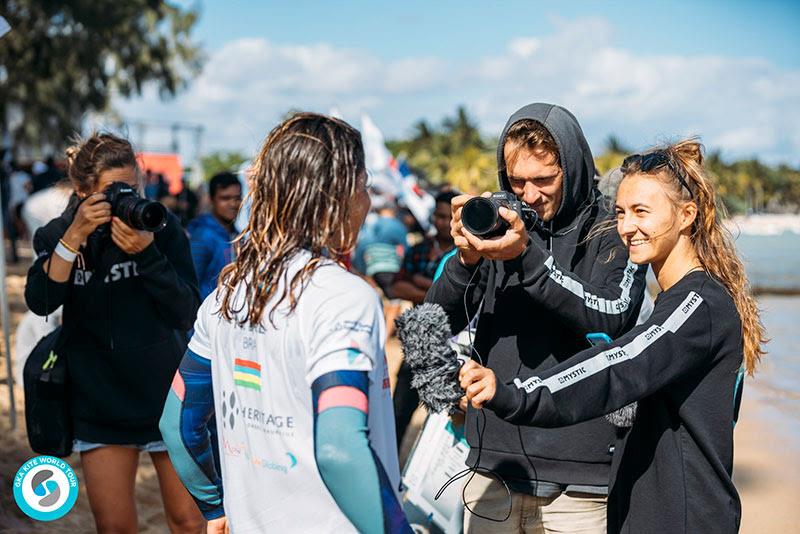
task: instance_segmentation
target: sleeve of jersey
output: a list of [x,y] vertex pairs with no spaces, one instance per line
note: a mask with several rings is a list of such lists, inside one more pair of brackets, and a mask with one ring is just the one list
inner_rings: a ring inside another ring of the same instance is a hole
[[[490,268],[491,262],[483,259],[476,266],[466,266],[460,262],[457,252],[442,260],[443,266],[438,267],[443,270],[428,291],[424,302],[439,304],[447,313],[452,333],[456,334],[465,328],[470,318],[476,313],[484,295]],[[467,310],[465,312],[465,293]]]
[[385,341],[385,325],[380,300],[374,290],[362,281],[346,278],[325,280],[326,288],[324,293],[319,293],[317,302],[313,302],[314,310],[305,324],[303,333],[308,342],[308,355],[306,363],[306,378],[309,386],[319,377],[329,372],[342,370],[361,371],[373,371],[379,358],[383,358],[383,349]]
[[171,460],[179,477],[197,504],[204,517],[209,520],[224,516],[222,483],[215,466],[213,450],[209,430],[209,424],[214,415],[214,405],[212,385],[211,362],[188,349],[176,374],[167,398],[159,426]]
[[715,357],[711,352],[711,321],[708,306],[699,293],[692,291],[667,296],[658,303],[650,319],[610,344],[583,351],[538,376],[522,381],[518,378],[507,384],[498,384],[495,396],[486,406],[511,423],[545,427],[559,427],[577,423],[602,416],[649,395],[679,378],[709,363]]
[[380,460],[370,446],[368,435],[368,398],[369,378],[367,373],[362,371],[337,371],[322,375],[314,381],[312,386],[314,417],[314,444],[315,458],[321,478],[338,506],[360,533],[408,533],[412,532]]
[[216,297],[213,291],[201,305],[194,323],[192,336],[187,347],[196,355],[206,359],[212,359],[212,354],[208,326],[208,322],[214,320],[213,310],[209,309],[216,303]]
[[[581,335],[591,332],[605,332],[613,338],[621,334],[627,325],[633,324],[632,318],[638,311],[645,289],[646,266],[638,266],[629,260],[627,252],[620,247],[616,236],[606,235],[603,240],[589,280],[584,280],[557,263],[551,253],[532,240],[520,258],[507,263],[520,262],[522,285],[527,293],[536,301],[567,323]],[[607,261],[614,247],[617,252]]]

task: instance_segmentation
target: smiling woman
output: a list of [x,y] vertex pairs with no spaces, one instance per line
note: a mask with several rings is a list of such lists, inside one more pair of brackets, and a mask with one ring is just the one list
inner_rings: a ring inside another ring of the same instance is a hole
[[461,384],[475,408],[485,406],[511,423],[560,428],[609,413],[638,400],[638,413],[631,429],[615,446],[608,503],[608,532],[738,532],[741,516],[739,497],[732,480],[733,427],[738,417],[744,370],[752,374],[763,352],[764,332],[740,262],[722,224],[715,191],[703,167],[702,146],[693,139],[627,158],[616,202],[617,229],[634,263],[652,265],[662,291],[648,320],[608,345],[588,349],[534,377],[499,384],[492,370],[470,361],[461,370]]

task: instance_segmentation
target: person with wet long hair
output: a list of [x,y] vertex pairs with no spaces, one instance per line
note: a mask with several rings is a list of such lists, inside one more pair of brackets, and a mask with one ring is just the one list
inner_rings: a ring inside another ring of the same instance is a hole
[[148,451],[157,472],[169,528],[174,532],[201,532],[203,525],[202,516],[176,475],[158,428],[159,415],[185,346],[185,331],[190,328],[200,301],[188,241],[176,217],[168,214],[165,227],[156,233],[137,230],[113,214],[105,189],[117,181],[140,191],[143,184],[134,149],[127,140],[108,133],[98,133],[81,140],[67,150],[68,176],[74,190],[65,212],[35,232],[33,244],[37,258],[28,273],[25,297],[29,308],[38,315],[47,315],[63,304],[63,348],[69,372],[70,405],[75,437],[73,450],[80,453],[88,496],[98,532],[137,532],[137,519],[134,492],[139,453]]
[[[380,300],[368,284],[342,267],[344,256],[352,249],[369,207],[363,146],[359,132],[343,121],[312,113],[297,113],[270,132],[254,161],[250,182],[250,218],[239,238],[237,259],[222,271],[218,289],[206,298],[198,314],[193,335],[166,402],[160,426],[179,474],[208,520],[210,532],[411,532],[398,500],[399,472],[387,365],[384,353],[385,329]],[[222,474],[216,468],[207,425],[215,416]]]
[[461,383],[474,408],[486,407],[509,422],[545,427],[562,427],[607,414],[638,400],[633,426],[614,451],[608,514],[608,532],[738,532],[741,515],[740,499],[732,481],[734,425],[738,416],[744,373],[752,374],[764,353],[765,333],[743,267],[724,222],[714,187],[703,165],[702,145],[691,139],[626,158],[615,206],[617,230],[634,263],[651,265],[661,290],[650,319],[609,344],[584,351],[536,376],[520,376],[507,383],[499,383],[491,370],[469,361],[460,371]]

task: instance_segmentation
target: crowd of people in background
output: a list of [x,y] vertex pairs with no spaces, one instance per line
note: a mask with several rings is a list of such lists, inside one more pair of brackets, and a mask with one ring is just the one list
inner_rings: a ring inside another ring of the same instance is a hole
[[[427,232],[407,207],[395,197],[371,187],[371,210],[358,236],[357,246],[349,258],[352,271],[364,277],[384,299],[387,329],[391,336],[394,330],[394,320],[403,309],[403,303],[420,304],[423,300],[440,260],[454,248],[450,232],[450,200],[460,193],[447,185],[429,190],[436,197],[436,207],[431,215]],[[233,225],[243,201],[242,177],[234,168],[207,177],[207,182],[193,187],[186,178],[189,168],[177,193],[173,193],[163,173],[143,168],[142,197],[159,202],[175,215],[190,238],[191,248],[203,299],[215,288],[221,268],[232,261],[234,252],[233,242],[240,230]],[[67,161],[49,156],[46,160],[22,163],[6,157],[0,164],[0,193],[6,238],[10,244],[8,262],[14,265],[20,261],[20,243],[31,240],[36,230],[63,212],[71,192],[66,174]]]
[[[541,531],[658,531],[669,518],[670,531],[714,531],[701,512],[727,518],[722,531],[735,532],[742,512],[731,479],[733,424],[738,416],[742,373],[753,371],[763,351],[764,333],[739,260],[723,232],[713,187],[705,175],[701,145],[693,139],[627,158],[621,170],[621,191],[613,209],[597,188],[593,157],[575,116],[560,106],[533,104],[513,113],[499,139],[498,170],[499,189],[529,206],[528,215],[499,206],[506,232],[493,239],[466,233],[462,215],[469,196],[446,186],[429,191],[436,201],[426,221],[370,181],[360,134],[343,120],[300,112],[273,129],[245,175],[231,170],[213,175],[202,188],[170,188],[160,173],[139,167],[130,142],[110,134],[95,134],[68,150],[66,167],[52,160],[25,165],[3,159],[2,198],[12,262],[19,261],[18,241],[33,235],[34,258],[24,296],[35,314],[61,313],[70,364],[74,450],[81,453],[92,508],[99,531],[135,531],[136,517],[133,489],[139,452],[149,452],[157,467],[170,529],[198,532],[201,511],[211,532],[227,532],[229,516],[245,531],[286,525],[286,508],[310,530],[341,531],[350,525],[367,532],[409,532],[400,501],[398,449],[419,402],[408,365],[401,365],[394,394],[393,421],[385,344],[402,309],[427,301],[443,307],[454,333],[479,320],[472,356],[461,372],[472,474],[462,494],[467,532],[488,532],[504,521],[514,533],[529,522]],[[112,182],[123,182],[170,210],[161,232],[136,231],[114,214],[104,192]],[[650,264],[664,293],[648,320],[645,274]],[[689,492],[684,481],[662,480],[659,462],[704,478]],[[267,481],[249,476],[256,467],[295,475]],[[629,421],[605,419],[637,402]],[[253,419],[237,426],[231,410],[245,410]],[[652,500],[661,494],[669,512],[652,509]],[[263,376],[270,377],[271,396],[260,395]],[[92,241],[100,227],[107,227],[103,247]],[[724,399],[713,418],[705,408],[716,399]],[[612,343],[614,350],[584,349],[596,343]],[[325,513],[302,515],[308,502]],[[695,453],[689,465],[683,454],[688,446]],[[641,449],[623,448],[628,438]]]
[[[6,236],[11,244],[8,260],[11,264],[19,262],[19,244],[22,240],[31,239],[34,231],[63,211],[69,194],[69,185],[66,179],[66,161],[49,156],[44,161],[22,162],[0,156],[0,199],[2,203]],[[185,176],[178,192],[173,194],[163,173],[145,169],[142,195],[146,198],[160,202],[176,215],[184,228],[203,211],[208,210],[209,201],[205,185],[192,186]]]

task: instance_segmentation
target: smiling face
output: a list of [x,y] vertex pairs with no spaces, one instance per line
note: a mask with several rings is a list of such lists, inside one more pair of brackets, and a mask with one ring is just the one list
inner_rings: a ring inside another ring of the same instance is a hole
[[520,148],[514,143],[506,143],[504,150],[504,157],[506,162],[508,179],[514,194],[529,205],[543,221],[549,221],[554,218],[562,202],[563,172],[555,155],[542,151],[534,151],[524,148]]
[[654,268],[663,264],[677,246],[683,237],[688,247],[690,228],[696,214],[695,204],[677,205],[657,175],[631,174],[623,179],[618,190],[615,209],[617,222],[617,230],[623,242],[628,247],[630,260],[637,264],[653,264]]

